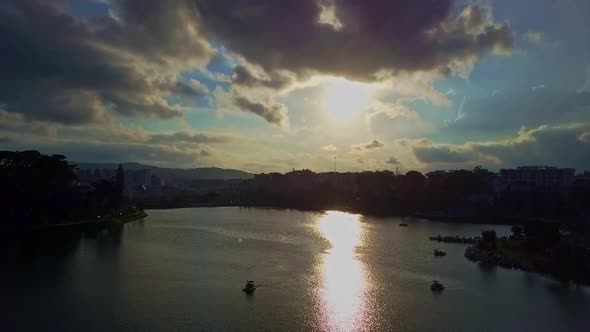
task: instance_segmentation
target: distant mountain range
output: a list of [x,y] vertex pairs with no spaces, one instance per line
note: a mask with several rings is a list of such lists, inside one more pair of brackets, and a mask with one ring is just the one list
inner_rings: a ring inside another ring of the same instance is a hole
[[[165,168],[133,162],[127,162],[122,164],[126,171],[141,170],[150,170],[155,175],[166,178],[172,178],[186,180],[222,180],[245,179],[251,179],[253,174],[239,170],[218,168],[214,167],[206,167],[186,169],[172,168]],[[84,170],[90,169],[113,170],[117,169],[119,163],[85,163],[74,163],[79,169]]]

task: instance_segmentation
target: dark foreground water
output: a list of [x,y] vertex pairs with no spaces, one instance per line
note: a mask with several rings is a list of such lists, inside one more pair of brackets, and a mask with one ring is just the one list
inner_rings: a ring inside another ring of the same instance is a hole
[[[427,238],[436,234],[474,236],[483,228],[495,228],[499,234],[508,234],[509,227],[443,223],[405,219],[409,227],[399,227],[400,218],[374,218],[337,212],[318,213],[263,209],[225,208],[200,208],[151,211],[145,221],[133,222],[118,230],[41,241],[26,249],[10,243],[1,253],[0,331],[169,331],[230,330],[421,331],[590,331],[590,289],[582,287],[569,286],[536,274],[497,268],[486,268],[463,258],[464,245],[431,243]],[[259,287],[251,297],[240,292],[247,279],[255,280]],[[433,278],[443,281],[447,288],[440,294],[432,293],[429,287]],[[433,257],[433,248],[446,249],[447,257]]]

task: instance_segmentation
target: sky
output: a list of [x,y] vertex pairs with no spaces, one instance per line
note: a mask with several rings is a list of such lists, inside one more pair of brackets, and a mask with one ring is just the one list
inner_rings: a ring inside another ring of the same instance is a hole
[[75,0],[3,0],[0,9],[0,150],[36,149],[44,153],[65,155],[74,162],[139,162],[158,166],[187,168],[209,166],[239,169],[256,173],[306,168],[316,171],[432,170],[483,167],[494,170],[522,165],[553,165],[590,171],[590,0],[455,1],[451,0]]

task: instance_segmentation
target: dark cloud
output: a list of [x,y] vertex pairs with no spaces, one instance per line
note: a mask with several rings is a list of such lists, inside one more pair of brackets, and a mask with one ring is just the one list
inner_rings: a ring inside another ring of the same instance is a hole
[[54,124],[41,121],[27,122],[22,114],[16,113],[12,113],[0,110],[0,130],[3,134],[18,135],[50,136],[56,136],[56,127]]
[[205,157],[213,156],[211,155],[213,154],[205,150],[201,150],[200,152],[200,156]]
[[391,157],[385,161],[388,164],[392,165],[396,165],[400,164],[399,160],[394,157]]
[[[226,1],[210,0],[196,1],[206,34],[221,41],[225,46],[243,56],[251,63],[259,64],[268,72],[287,70],[300,74],[310,71],[342,76],[353,79],[372,80],[379,71],[436,71],[448,74],[457,63],[471,62],[489,51],[506,52],[512,50],[513,36],[508,24],[492,22],[486,12],[479,7],[469,6],[459,13],[451,0],[285,0],[281,1],[267,0],[252,1],[230,0]],[[330,3],[339,22],[339,26],[319,22],[323,11]]]
[[93,126],[85,125],[80,126],[64,125],[39,121],[27,122],[21,114],[6,112],[0,110],[0,135],[8,135],[19,136],[20,138],[38,136],[59,136],[66,139],[87,140],[102,142],[137,143],[149,144],[198,146],[204,144],[223,144],[233,142],[237,140],[236,136],[210,133],[181,131],[175,132],[153,133],[145,130],[114,125],[97,125]]
[[0,56],[0,101],[6,111],[22,113],[27,119],[71,123],[107,122],[111,111],[119,114],[152,116],[167,118],[182,115],[183,106],[168,103],[167,97],[176,94],[195,97],[200,94],[188,85],[176,82],[178,73],[185,68],[206,62],[212,52],[208,44],[199,33],[195,7],[186,1],[139,1],[123,0],[110,2],[116,17],[102,17],[78,18],[69,13],[67,3],[36,0],[5,0],[0,7],[0,38],[2,45]]
[[1,137],[0,135],[0,144],[3,144],[12,142],[12,140],[10,138],[6,137]]
[[263,118],[267,121],[274,124],[281,126],[288,126],[288,119],[285,105],[280,104],[263,102],[259,101],[253,101],[245,97],[241,96],[234,96],[233,100],[233,104],[241,110],[255,114]]
[[232,137],[223,135],[213,135],[200,133],[178,132],[173,133],[159,134],[152,134],[150,140],[149,138],[149,143],[158,144],[190,143],[207,144],[224,143],[228,143],[234,140]]
[[373,141],[363,146],[363,148],[369,150],[383,148],[384,146],[384,144],[377,140],[373,140]]
[[260,77],[256,75],[249,69],[245,66],[239,65],[233,68],[232,83],[239,86],[252,87],[263,87],[280,90],[286,87],[293,83],[294,79],[291,77],[274,72],[268,77]]
[[590,150],[587,143],[580,139],[590,132],[590,122],[565,125],[543,126],[529,130],[521,129],[517,135],[507,140],[484,142],[468,142],[461,145],[435,144],[412,147],[417,160],[430,165],[430,168],[448,168],[448,164],[455,164],[459,167],[480,164],[491,168],[512,167],[523,165],[554,165],[577,168],[579,170],[587,170],[590,166]]
[[485,156],[490,156],[497,159],[503,165],[512,167],[512,166],[532,164],[543,165],[555,165],[567,167],[573,167],[579,170],[588,170],[590,167],[590,150],[587,143],[580,141],[579,138],[584,133],[590,131],[590,123],[580,123],[572,125],[542,126],[529,130],[520,130],[516,139],[510,141],[493,144],[474,143],[469,146],[472,150]]
[[[114,0],[107,2],[112,15],[78,17],[70,12],[67,1],[5,0],[0,7],[0,38],[2,45],[0,56],[0,103],[6,111],[23,114],[28,121],[40,120],[71,124],[111,122],[113,115],[144,116],[167,118],[181,116],[193,99],[207,92],[178,80],[179,75],[186,70],[205,67],[209,61],[220,62],[208,41],[220,42],[230,53],[243,57],[250,66],[239,65],[233,69],[232,81],[236,86],[284,89],[296,80],[316,72],[363,80],[373,80],[379,71],[433,71],[448,73],[460,63],[471,63],[488,51],[509,51],[512,46],[512,34],[508,25],[493,22],[482,8],[470,5],[460,12],[452,0],[260,0],[254,1],[232,0]],[[284,108],[243,98],[235,98],[243,109],[258,115],[273,123],[284,122]],[[319,22],[326,7],[332,7],[337,25]],[[262,71],[252,71],[259,66]]]

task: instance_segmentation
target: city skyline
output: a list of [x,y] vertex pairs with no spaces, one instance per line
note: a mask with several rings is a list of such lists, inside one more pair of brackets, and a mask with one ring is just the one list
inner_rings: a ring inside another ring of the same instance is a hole
[[76,162],[135,162],[173,168],[214,167],[237,169],[255,173],[307,168],[316,171],[410,170],[472,169],[479,164],[493,171],[524,165],[551,165],[574,168],[579,172],[590,170],[590,56],[588,12],[590,5],[587,1],[452,1],[365,1],[341,0],[255,1],[230,1],[182,0],[169,2],[121,0],[25,1],[9,0],[0,5],[0,37],[5,41],[0,60],[0,150],[38,150],[43,153],[62,154]]

